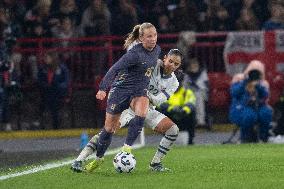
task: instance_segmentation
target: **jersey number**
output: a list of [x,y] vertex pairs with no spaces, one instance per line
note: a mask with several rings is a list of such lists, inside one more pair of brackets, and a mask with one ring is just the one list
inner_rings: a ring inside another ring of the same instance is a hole
[[150,91],[153,95],[157,95],[159,93],[158,89],[156,89],[153,85],[149,85],[149,93]]

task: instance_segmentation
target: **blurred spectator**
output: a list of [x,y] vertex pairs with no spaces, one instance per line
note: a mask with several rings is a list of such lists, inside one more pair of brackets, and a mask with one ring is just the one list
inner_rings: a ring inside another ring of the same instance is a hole
[[137,11],[135,7],[131,2],[130,0],[117,0],[119,1],[114,1],[113,4],[111,11],[111,31],[113,35],[125,35],[131,31],[134,26],[138,24],[138,22]]
[[104,2],[103,0],[91,0],[91,2],[87,9],[84,12],[82,18],[80,28],[82,37],[83,36],[90,36],[109,35],[110,33],[110,23],[111,15],[108,8]]
[[13,110],[17,110],[15,111],[16,115],[16,119],[12,121],[16,122],[18,131],[19,129],[20,131],[21,127],[20,120],[22,112],[21,107],[23,100],[23,94],[21,88],[21,72],[20,63],[22,59],[22,55],[19,53],[15,52],[11,54],[8,75],[8,79],[7,86],[6,86],[8,106],[6,110],[7,111],[6,116],[7,125],[8,129],[11,121],[12,123],[11,112]]
[[8,80],[8,72],[9,68],[8,61],[7,47],[5,41],[1,39],[4,39],[4,28],[3,26],[2,28],[0,24],[0,68],[0,122],[1,124],[0,129],[3,129],[8,131],[12,129],[10,124],[8,122],[7,110],[8,108],[8,96],[7,92]]
[[204,29],[204,24],[206,16],[207,7],[206,0],[194,0],[195,4],[197,8],[198,14],[198,27],[197,31],[204,31],[205,27]]
[[162,104],[158,108],[161,112],[171,118],[178,126],[181,131],[187,131],[189,135],[188,142],[188,144],[193,144],[193,140],[195,135],[195,127],[196,123],[195,112],[195,103],[196,99],[193,91],[192,90],[181,85],[180,86],[176,92],[170,97],[168,101]]
[[270,125],[272,118],[272,109],[267,105],[267,101],[269,93],[269,87],[268,83],[265,79],[264,70],[264,66],[261,62],[257,61],[252,61],[244,72],[233,77],[231,88],[231,92],[232,102],[230,108],[230,121],[240,127],[240,139],[242,143],[251,142],[257,142],[259,137],[259,139],[264,142],[267,142],[269,133]]
[[158,0],[154,1],[145,3],[144,8],[145,9],[148,11],[148,14],[146,14],[146,20],[155,25],[158,25],[159,21],[157,15],[165,15],[169,16],[169,12],[172,12],[176,7],[176,5],[169,5],[169,4],[168,0]]
[[[80,27],[81,35],[89,37],[95,36],[106,35],[110,35],[110,29],[111,15],[109,10],[106,4],[103,0],[91,0],[91,2],[87,9],[84,11]],[[86,74],[87,77],[94,77],[94,80],[106,70],[106,59],[107,55],[106,51],[98,51],[96,52],[86,52],[82,53],[82,61],[91,62],[92,67],[88,71]],[[90,42],[85,42],[84,45],[94,46],[99,47],[104,47],[109,44],[104,40],[94,40]]]
[[52,1],[53,0],[38,0],[37,3],[32,9],[28,10],[25,16],[26,28],[26,32],[29,37],[31,32],[32,34],[32,32],[34,25],[38,25],[37,26],[41,25],[43,32],[45,35],[50,34],[50,30],[54,25],[58,24],[56,20],[50,18],[50,9]]
[[178,38],[177,45],[178,49],[182,52],[183,56],[184,63],[185,62],[189,62],[189,59],[191,55],[191,52],[193,52],[193,48],[192,48],[194,43],[195,43],[197,39],[196,38],[195,32],[191,31],[187,31],[183,32],[180,32]]
[[[78,33],[74,24],[70,18],[71,17],[66,16],[62,16],[60,20],[60,24],[58,27],[54,27],[54,28],[52,31],[52,36],[56,38],[63,39],[63,41],[58,42],[56,45],[59,47],[63,47],[63,48],[67,47],[71,47],[76,42],[68,41],[68,39],[69,39],[78,37]],[[74,53],[75,52],[71,51],[68,50],[60,53],[61,56],[63,61],[66,62],[71,58]]]
[[214,16],[209,19],[209,24],[211,21],[211,25],[209,26],[209,30],[220,31],[229,31],[234,29],[234,27],[231,22],[228,12],[223,6],[218,6],[217,9],[216,15],[212,15]]
[[165,14],[163,14],[159,16],[158,19],[158,23],[157,27],[158,33],[164,34],[168,33],[172,33],[174,31],[172,25],[169,20],[168,16]]
[[13,37],[15,38],[17,37],[21,37],[22,35],[22,29],[20,24],[12,20],[11,19],[10,15],[4,10],[6,9],[0,8],[0,25],[2,32],[2,34],[5,39]]
[[268,1],[272,1],[270,0],[242,0],[242,8],[239,10],[244,9],[248,9],[252,11],[253,11],[253,13],[258,20],[260,25],[264,24],[262,23],[269,18],[269,14],[268,7],[267,8]]
[[[245,0],[220,0],[220,5],[222,5],[227,11],[229,15],[230,21],[231,23],[235,23],[235,22],[239,17],[239,13],[242,8],[242,2]],[[247,7],[245,8],[249,8],[251,7]]]
[[262,29],[267,30],[273,30],[280,29],[284,29],[284,20],[283,22],[284,14],[284,2],[279,1],[275,0],[277,1],[272,1],[271,6],[270,4],[270,9],[271,17],[263,24]]
[[[70,17],[66,16],[65,17],[61,17],[59,26],[54,28],[52,31],[52,36],[56,38],[63,39],[67,39],[74,38],[78,37],[76,29]],[[66,47],[70,46],[71,41],[63,41],[58,45],[61,47]]]
[[[43,23],[37,22],[32,22],[31,24],[30,22],[29,28],[29,32],[27,33],[27,37],[34,38],[40,38],[49,37],[50,35],[50,33],[45,30],[42,24]],[[28,44],[28,46],[33,47],[39,46],[38,45],[38,43],[31,43],[35,45]]]
[[[51,37],[51,31],[47,30],[45,30],[43,24],[40,22],[30,22],[28,25],[28,33],[26,33],[26,37],[35,39],[46,38]],[[42,47],[40,46],[47,47],[51,47],[52,43],[49,42],[39,43],[39,40],[37,40],[32,42],[26,43],[24,43],[24,47],[37,48]],[[34,56],[35,59],[37,59],[36,57],[36,53],[34,52],[29,56]]]
[[[4,9],[0,8],[0,37],[1,41],[0,42],[3,42],[2,45],[4,45],[4,41],[6,39],[7,35],[9,35],[11,32],[11,27],[10,29],[7,25],[8,21],[8,19],[5,13]],[[2,48],[2,52],[4,52],[3,50]]]
[[185,31],[197,31],[198,23],[198,11],[195,2],[192,0],[180,0],[180,1],[177,7],[174,11],[173,17],[171,18],[176,32]]
[[[21,55],[17,53],[13,54],[12,55],[12,50],[14,46],[16,43],[13,38],[7,38],[5,31],[5,27],[1,27],[1,24],[0,27],[0,120],[1,124],[5,124],[4,125],[0,127],[4,128],[7,131],[12,130],[12,129],[9,118],[10,118],[9,109],[9,104],[10,97],[16,97],[21,96],[13,92],[15,91],[19,92],[18,82],[18,78],[15,71],[15,64],[20,61],[21,61]],[[15,100],[17,104],[18,100],[18,99]],[[16,90],[11,90],[11,89],[15,89]]]
[[24,16],[26,11],[25,5],[21,2],[16,0],[4,0],[0,1],[0,7],[2,7],[12,20],[19,21],[23,21]]
[[[44,64],[39,68],[38,77],[38,82],[40,89],[42,99],[42,103],[40,108],[41,114],[41,118],[45,110],[49,110],[52,116],[53,124],[53,129],[58,129],[60,124],[59,111],[62,105],[65,95],[66,97],[69,84],[69,72],[67,68],[64,64],[61,64],[58,56],[57,52],[47,52],[44,57]],[[43,122],[40,123],[43,124]],[[43,125],[40,126],[43,127]]]
[[60,20],[60,18],[65,17],[67,17],[66,16],[70,18],[73,24],[79,25],[81,20],[80,19],[80,12],[78,10],[75,0],[60,0],[60,2],[58,10],[55,11],[53,15],[54,17]]
[[259,25],[259,21],[258,20],[251,9],[246,9],[246,8],[241,10],[240,17],[236,22],[236,30],[240,30],[244,31],[249,30],[258,30],[260,29]]
[[24,16],[26,11],[25,7],[22,3],[15,0],[2,0],[4,1],[0,1],[0,6],[1,8],[4,12],[6,16],[7,22],[7,26],[11,28],[11,30],[15,37],[21,37],[23,36],[22,31],[22,25],[24,20]]
[[53,18],[53,22],[55,22],[59,23],[61,18],[64,17],[69,17],[71,20],[72,24],[79,25],[80,21],[80,13],[77,8],[75,0],[60,0],[59,7],[54,10],[52,10],[51,17]]
[[[38,70],[38,56],[39,55],[34,52],[26,54],[27,58],[27,64],[23,64],[23,70],[24,74],[22,75],[21,76],[21,82],[28,86],[32,86],[36,83]],[[36,39],[48,37],[51,35],[45,30],[44,29],[42,23],[35,21],[31,22],[27,22],[29,23],[27,28],[28,30],[28,34],[27,32],[26,37]],[[24,48],[38,48],[42,45],[45,47],[50,46],[47,43],[41,44],[37,41],[33,41],[35,42],[24,43]]]
[[209,90],[208,85],[208,79],[207,70],[202,67],[199,62],[197,58],[193,58],[189,60],[189,63],[185,70],[184,85],[188,88],[192,89],[196,97],[196,103],[195,107],[196,111],[196,115],[197,125],[203,127],[207,126],[206,125],[206,105],[208,101],[208,94]]
[[234,25],[233,25],[229,14],[227,10],[223,5],[222,7],[220,0],[209,0],[211,1],[207,1],[207,9],[204,21],[201,27],[203,31],[228,31],[232,30]]

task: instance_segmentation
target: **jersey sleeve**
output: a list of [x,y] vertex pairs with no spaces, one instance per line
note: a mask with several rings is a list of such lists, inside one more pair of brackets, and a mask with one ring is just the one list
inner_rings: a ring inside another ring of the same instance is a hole
[[99,88],[99,90],[106,91],[110,86],[116,76],[120,70],[122,70],[132,66],[138,63],[138,56],[135,52],[135,51],[130,50],[119,59],[108,71],[101,82]]
[[179,83],[175,76],[173,81],[168,83],[168,85],[167,85],[165,90],[161,90],[160,93],[159,93],[155,96],[154,94],[150,93],[149,92],[149,97],[150,101],[154,106],[158,106],[163,103],[167,101],[170,97],[170,96],[174,94],[174,92],[178,89]]

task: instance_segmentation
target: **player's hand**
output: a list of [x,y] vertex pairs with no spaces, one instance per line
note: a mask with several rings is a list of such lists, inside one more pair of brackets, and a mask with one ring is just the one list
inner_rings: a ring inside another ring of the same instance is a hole
[[106,96],[106,92],[104,91],[99,90],[96,95],[96,98],[99,100],[104,100]]

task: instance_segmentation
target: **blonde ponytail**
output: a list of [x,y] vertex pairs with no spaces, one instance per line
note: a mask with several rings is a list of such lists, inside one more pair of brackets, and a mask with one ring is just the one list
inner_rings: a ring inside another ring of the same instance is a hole
[[140,25],[136,25],[133,29],[131,33],[128,34],[126,40],[125,38],[124,49],[127,49],[130,45],[131,44],[140,37],[139,36]]

